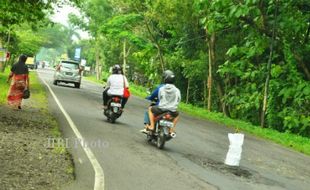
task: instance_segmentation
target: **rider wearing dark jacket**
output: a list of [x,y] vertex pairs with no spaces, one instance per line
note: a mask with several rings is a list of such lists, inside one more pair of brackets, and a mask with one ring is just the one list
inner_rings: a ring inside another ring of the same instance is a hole
[[[154,91],[153,91],[151,95],[146,97],[146,99],[152,102],[154,102],[154,105],[158,105],[159,104],[159,100],[158,95],[160,88],[164,86],[164,84],[159,84],[161,85],[158,85]],[[148,111],[146,111],[144,115],[144,125],[150,125],[149,114],[148,116]]]

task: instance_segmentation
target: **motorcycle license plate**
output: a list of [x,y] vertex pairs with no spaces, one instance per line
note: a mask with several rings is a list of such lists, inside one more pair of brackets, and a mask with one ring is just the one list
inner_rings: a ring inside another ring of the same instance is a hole
[[71,76],[74,74],[71,72],[65,72],[66,75]]
[[113,107],[113,111],[114,113],[118,113],[119,108],[117,107]]
[[173,122],[164,120],[160,120],[159,123],[161,126],[166,127],[172,128],[173,126]]
[[121,104],[120,103],[116,103],[112,102],[111,105],[111,106],[116,107],[121,107]]

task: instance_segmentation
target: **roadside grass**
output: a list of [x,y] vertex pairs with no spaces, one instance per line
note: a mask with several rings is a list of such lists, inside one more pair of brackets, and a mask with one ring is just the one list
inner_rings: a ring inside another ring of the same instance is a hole
[[217,123],[223,124],[227,126],[235,129],[235,131],[242,131],[247,132],[256,136],[264,138],[285,146],[296,150],[305,154],[310,155],[310,139],[308,138],[289,133],[282,133],[270,128],[261,128],[260,126],[256,126],[244,121],[229,118],[223,115],[222,113],[210,112],[202,108],[199,108],[192,105],[181,103],[180,106],[180,110],[193,116],[199,118],[201,118],[216,122]]
[[[260,126],[256,126],[244,121],[229,118],[225,116],[221,113],[211,112],[207,111],[206,109],[195,106],[189,104],[181,103],[179,106],[179,110],[197,118],[204,119],[218,123],[234,129],[235,131],[246,132],[258,137],[261,137],[272,141],[300,152],[305,154],[310,155],[310,138],[308,138],[289,133],[282,133],[270,128],[261,128]],[[147,96],[147,88],[130,83],[130,89],[131,93],[137,96],[144,98]],[[92,80],[93,82],[102,83],[99,81],[97,81],[95,77],[86,77],[87,80]]]
[[75,173],[75,170],[73,166],[70,166],[72,167],[68,167],[66,170],[66,173],[72,175],[76,174]]
[[46,113],[44,114],[48,114],[48,104],[47,95],[46,91],[44,87],[39,80],[36,72],[30,72],[30,89],[31,95],[30,99],[31,101],[36,103],[32,103],[31,106],[41,109]]
[[4,104],[6,103],[8,88],[9,90],[9,84],[6,82],[9,74],[9,69],[6,69],[4,73],[0,72],[0,104]]
[[102,84],[103,82],[103,80],[99,81],[97,80],[95,75],[91,75],[89,76],[83,76],[83,80],[84,79],[94,82]]
[[[50,132],[52,137],[56,139],[61,138],[62,138],[62,135],[59,126],[54,118],[49,114],[48,105],[47,93],[45,88],[40,82],[36,72],[30,72],[30,89],[32,98],[35,100],[35,104],[32,104],[33,107],[39,108],[43,112],[47,119],[50,126]],[[56,154],[66,154],[70,157],[69,153],[67,152],[65,144],[57,144],[57,142],[56,141],[56,145],[52,151]]]
[[147,95],[148,97],[147,88],[133,84],[134,83],[130,83],[130,92],[135,95],[140,97],[145,98]]

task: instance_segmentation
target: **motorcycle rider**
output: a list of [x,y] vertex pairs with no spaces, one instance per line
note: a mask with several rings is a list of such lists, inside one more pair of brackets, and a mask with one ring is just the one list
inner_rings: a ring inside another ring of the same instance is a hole
[[[164,83],[161,83],[163,84],[158,85],[154,91],[152,92],[150,96],[146,97],[146,99],[152,102],[155,102],[151,104],[154,105],[158,105],[159,103],[158,94],[159,90],[163,85],[164,87]],[[148,128],[150,124],[149,113],[148,115],[148,111],[149,110],[145,111],[144,117],[144,121],[145,129],[139,131],[143,132],[146,132],[146,128]]]
[[127,80],[126,76],[123,75],[123,71],[120,65],[117,64],[113,66],[112,71],[112,75],[109,76],[107,82],[106,86],[103,92],[103,109],[106,110],[107,108],[107,103],[109,99],[112,96],[118,96],[122,97],[122,110],[127,102],[128,98],[124,98],[123,96],[124,92],[124,88],[128,88],[129,86],[128,80]]
[[[174,125],[173,128],[170,128],[170,135],[175,138],[175,132],[176,124],[179,118],[177,110],[178,104],[180,103],[181,99],[181,95],[179,90],[174,84],[175,80],[175,76],[173,72],[169,70],[165,70],[163,74],[163,80],[164,84],[158,86],[154,92],[146,99],[152,100],[157,97],[158,99],[157,105],[156,105],[149,107],[148,113],[150,124],[151,125],[146,124],[145,129],[141,130],[141,132],[146,133],[148,133],[148,130],[154,130],[154,116],[156,116],[168,111],[172,112],[175,118],[173,121]],[[145,122],[147,122],[146,119],[145,117]]]

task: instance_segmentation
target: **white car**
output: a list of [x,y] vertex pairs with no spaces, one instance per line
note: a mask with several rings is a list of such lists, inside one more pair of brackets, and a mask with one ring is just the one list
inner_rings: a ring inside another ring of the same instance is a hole
[[53,84],[56,85],[60,82],[69,83],[73,83],[75,87],[76,88],[80,88],[81,80],[82,77],[81,74],[82,69],[81,68],[79,62],[75,61],[67,60],[62,60],[56,67],[56,71],[55,69]]

